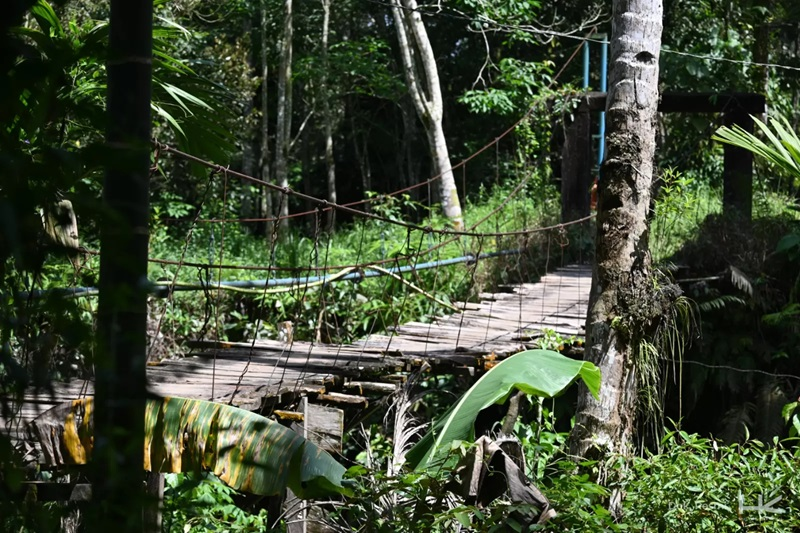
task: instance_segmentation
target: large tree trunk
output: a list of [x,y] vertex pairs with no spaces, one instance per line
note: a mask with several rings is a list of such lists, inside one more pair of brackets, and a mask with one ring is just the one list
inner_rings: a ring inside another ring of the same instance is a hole
[[141,532],[143,503],[143,449],[146,379],[147,268],[149,233],[149,180],[151,119],[150,111],[152,60],[152,0],[111,0],[108,64],[107,115],[108,119],[107,146],[113,157],[109,157],[103,187],[103,206],[104,222],[101,226],[101,247],[97,336],[98,346],[94,363],[96,384],[94,426],[93,486],[97,501],[92,513],[99,513],[89,529],[97,531]]
[[[289,148],[291,143],[292,89],[291,71],[292,67],[292,57],[293,19],[292,12],[293,0],[285,0],[285,10],[284,31],[282,40],[280,69],[278,75],[278,93],[275,160],[275,182],[281,187],[288,187],[288,162]],[[288,218],[289,210],[288,206],[289,198],[282,194],[277,203],[281,208],[274,213],[282,218],[279,223],[279,227],[283,232],[288,226]]]
[[443,127],[443,104],[438,70],[430,41],[418,10],[416,0],[393,0],[392,8],[406,79],[414,106],[426,132],[434,172],[439,176],[439,188],[443,211],[455,230],[463,229],[463,217],[451,165]]
[[603,374],[599,401],[594,399],[584,386],[579,394],[576,423],[571,436],[571,452],[580,457],[592,453],[626,453],[630,448],[634,432],[637,392],[637,358],[640,340],[646,339],[661,309],[657,309],[652,281],[651,260],[648,248],[648,213],[653,172],[658,84],[658,65],[662,26],[662,0],[615,0],[613,4],[610,77],[607,104],[607,153],[599,186],[595,265],[587,324],[586,359],[597,365]]

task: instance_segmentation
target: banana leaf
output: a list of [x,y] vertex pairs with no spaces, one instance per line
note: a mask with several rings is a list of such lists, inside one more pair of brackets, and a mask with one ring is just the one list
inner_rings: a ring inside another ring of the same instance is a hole
[[425,436],[408,452],[406,459],[409,466],[418,470],[440,467],[445,460],[454,441],[475,441],[474,424],[480,410],[495,404],[505,402],[514,391],[519,390],[529,395],[550,398],[561,393],[580,377],[597,399],[600,385],[600,371],[593,363],[570,359],[556,352],[547,350],[529,350],[514,355],[496,365],[483,376],[436,422]]
[[[169,397],[147,400],[145,420],[144,470],[168,473],[199,471],[211,471],[229,486],[237,490],[260,495],[272,495],[280,493],[288,486],[298,497],[306,499],[348,492],[341,483],[345,468],[329,454],[293,431],[269,419],[245,410],[217,403],[183,398]],[[93,398],[85,398],[58,405],[31,422],[28,429],[29,433],[40,442],[47,462],[52,465],[85,464],[92,458]]]

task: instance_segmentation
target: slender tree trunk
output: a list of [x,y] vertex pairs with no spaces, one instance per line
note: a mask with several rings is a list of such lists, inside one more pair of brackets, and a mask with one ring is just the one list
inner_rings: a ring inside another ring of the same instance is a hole
[[571,452],[580,457],[593,453],[626,453],[630,448],[634,434],[637,392],[637,359],[639,343],[651,333],[649,329],[663,309],[658,309],[651,271],[651,259],[648,247],[648,212],[653,171],[658,83],[658,65],[662,26],[662,0],[613,0],[611,62],[607,105],[607,153],[599,186],[595,265],[587,324],[586,359],[597,365],[603,374],[599,401],[593,397],[584,386],[580,389],[576,422],[571,437]]
[[[361,176],[362,192],[365,198],[368,191],[373,191],[371,168],[369,153],[369,148],[366,135],[360,136],[354,133],[353,142],[356,156],[359,166]],[[369,211],[370,204],[368,203],[363,205],[364,210]]]
[[[761,22],[755,26],[753,46],[753,58],[754,62],[764,64],[769,63],[770,41],[770,18],[767,14],[772,12],[772,0],[756,0],[755,7],[758,8],[755,15]],[[757,66],[753,68],[753,80],[756,91],[768,96],[769,84],[769,68],[765,66]],[[763,121],[766,121],[766,112],[759,118]]]
[[[267,0],[261,0],[260,8],[261,12],[260,26],[261,30],[261,147],[260,161],[261,180],[271,184],[270,167],[269,129],[268,84],[269,67],[267,54],[269,39],[267,28],[268,23],[267,6]],[[273,197],[272,192],[267,186],[260,186],[260,203],[258,211],[260,217],[268,218],[273,216]],[[273,233],[272,224],[266,223],[263,227],[266,235],[270,237]]]
[[94,423],[94,493],[99,501],[93,508],[98,515],[90,530],[141,533],[144,498],[143,448],[146,377],[147,268],[149,233],[149,179],[151,118],[150,111],[152,62],[152,0],[112,0],[110,15],[107,104],[107,149],[113,156],[108,158],[103,190],[104,222],[101,226],[101,249],[97,337],[98,347],[94,368],[96,383]]
[[[269,50],[270,36],[267,31],[267,25],[269,21],[267,14],[267,0],[261,0],[261,158],[259,162],[261,169],[261,180],[271,184],[270,168],[269,137],[269,64],[266,50]],[[272,190],[262,185],[260,189],[258,212],[260,217],[267,218],[274,216],[272,208]],[[258,224],[263,227],[266,235],[272,235],[272,223]]]
[[[293,17],[292,12],[293,0],[285,0],[285,8],[284,31],[282,40],[280,69],[278,75],[278,95],[276,133],[275,166],[275,182],[281,187],[288,187],[288,162],[289,148],[291,141],[292,93],[292,61]],[[289,200],[285,195],[281,195],[277,202],[281,208],[275,214],[283,218],[279,223],[282,233],[288,226],[288,218],[289,210],[288,206]]]
[[406,79],[411,97],[418,115],[426,131],[434,172],[441,176],[438,181],[443,211],[455,229],[463,229],[463,217],[451,165],[443,127],[443,103],[437,65],[428,35],[419,13],[416,0],[393,0],[392,8]]
[[[258,127],[251,127],[249,121],[245,120],[245,128],[242,152],[241,172],[249,176],[256,176],[258,171],[257,166],[258,162],[259,144]],[[258,216],[260,196],[256,189],[246,182],[242,182],[237,186],[241,198],[239,213],[240,218],[252,218]],[[260,26],[254,27],[252,17],[245,17],[241,30],[255,41],[260,34]],[[251,97],[247,98],[244,104],[243,117],[250,117],[257,107],[257,94],[253,94]],[[256,55],[257,50],[254,46],[247,55],[249,67],[255,72],[259,72],[260,60]],[[256,234],[260,233],[258,223],[247,223],[243,225]]]
[[[336,177],[333,136],[333,118],[331,106],[331,96],[328,83],[328,48],[331,0],[321,0],[323,11],[323,23],[321,43],[322,71],[320,86],[322,96],[325,145],[325,156],[327,175],[327,198],[329,202],[337,203]],[[335,227],[335,209],[330,209],[327,213],[326,227],[332,232]]]
[[[300,132],[300,153],[301,163],[302,189],[303,193],[309,196],[315,196],[311,175],[311,170],[313,165],[314,143],[312,136],[312,129],[308,127],[303,127]],[[316,204],[308,200],[304,200],[303,205],[303,211],[312,211],[316,208]],[[316,105],[314,92],[309,90],[311,100],[309,103],[309,108],[314,109]],[[300,92],[302,95],[304,87],[301,84]]]
[[[417,155],[415,147],[419,132],[414,117],[414,110],[410,98],[403,98],[399,104],[403,127],[401,146],[398,152],[398,167],[400,170],[400,188],[404,188],[418,182],[420,173],[420,168],[422,161]],[[412,200],[418,201],[427,195],[427,189],[416,188],[411,191]]]

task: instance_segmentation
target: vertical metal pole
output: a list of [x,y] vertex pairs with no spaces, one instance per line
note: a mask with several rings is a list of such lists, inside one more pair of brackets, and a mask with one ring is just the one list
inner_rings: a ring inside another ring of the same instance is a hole
[[[600,92],[607,92],[607,79],[608,57],[608,49],[609,45],[607,35],[602,34],[601,55]],[[605,143],[605,112],[600,112],[599,133],[598,166],[602,165],[604,157]]]

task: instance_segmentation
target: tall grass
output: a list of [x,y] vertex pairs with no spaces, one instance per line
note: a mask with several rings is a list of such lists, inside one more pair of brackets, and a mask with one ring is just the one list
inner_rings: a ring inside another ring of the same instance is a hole
[[655,212],[651,227],[650,247],[654,262],[658,264],[671,257],[689,240],[696,234],[700,225],[707,216],[722,212],[722,192],[707,184],[697,181],[689,174],[683,174],[668,168],[662,175],[663,183],[655,207]]
[[[722,189],[694,179],[691,173],[681,173],[667,168],[662,175],[663,183],[655,207],[655,212],[651,227],[650,249],[655,263],[662,263],[671,257],[683,247],[685,243],[697,236],[700,226],[708,216],[723,213]],[[756,185],[753,196],[753,217],[757,219],[785,217],[800,219],[800,209],[797,200],[785,194],[777,193]]]

